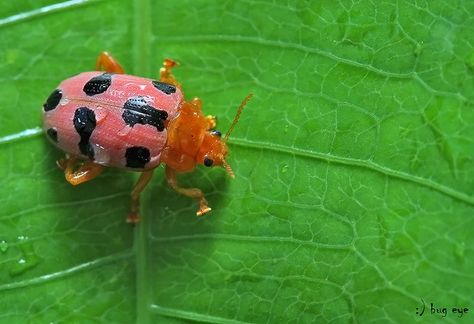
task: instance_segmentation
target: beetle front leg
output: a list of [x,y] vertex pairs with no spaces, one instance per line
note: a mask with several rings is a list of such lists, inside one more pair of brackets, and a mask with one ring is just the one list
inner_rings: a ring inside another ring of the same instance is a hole
[[139,214],[140,200],[140,195],[151,179],[153,175],[153,170],[149,170],[151,171],[146,171],[141,173],[140,177],[134,187],[131,193],[131,210],[127,218],[127,223],[135,224],[139,222],[140,218]]
[[197,216],[202,216],[212,210],[208,205],[208,203],[204,196],[203,192],[197,188],[183,188],[178,185],[176,175],[176,171],[168,166],[167,165],[165,171],[166,175],[166,179],[169,186],[177,192],[183,195],[196,199],[199,203],[199,209],[196,213]]
[[217,117],[213,115],[208,115],[207,114],[206,119],[208,123],[208,126],[207,130],[214,130],[216,128],[217,124]]
[[109,73],[111,73],[124,74],[124,70],[115,58],[109,53],[104,51],[105,52],[101,52],[96,61],[96,70],[103,70]]
[[102,166],[91,161],[82,162],[75,158],[66,158],[57,161],[57,165],[64,171],[65,177],[70,184],[75,186],[93,179],[97,177],[103,170],[103,166]]
[[[213,130],[216,128],[217,122],[217,117],[213,115],[208,115],[205,117],[208,123],[208,126],[206,130]],[[202,110],[202,101],[200,98],[196,97],[195,97],[191,100],[191,104],[195,106],[197,109]]]

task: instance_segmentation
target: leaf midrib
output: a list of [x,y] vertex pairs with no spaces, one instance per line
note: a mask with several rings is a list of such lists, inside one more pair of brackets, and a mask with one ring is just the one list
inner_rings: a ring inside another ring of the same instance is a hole
[[[135,228],[134,237],[134,251],[136,254],[135,273],[136,271],[136,323],[148,323],[151,304],[151,287],[148,283],[150,278],[148,262],[150,259],[148,240],[151,226],[151,217],[142,217],[141,223]],[[134,28],[133,33],[133,67],[132,72],[136,75],[149,76],[151,62],[150,58],[151,48],[151,5],[149,0],[135,0],[133,3],[133,24]]]

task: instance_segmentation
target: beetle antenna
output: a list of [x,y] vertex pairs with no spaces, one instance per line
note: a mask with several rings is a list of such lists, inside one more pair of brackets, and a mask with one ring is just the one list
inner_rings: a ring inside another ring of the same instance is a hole
[[229,136],[232,131],[234,127],[237,123],[240,117],[242,111],[244,107],[247,103],[253,96],[253,92],[246,96],[246,97],[242,102],[239,107],[231,125],[225,136],[223,140],[225,142],[228,140]]
[[225,159],[222,160],[223,166],[224,168],[231,178],[234,179],[235,177],[235,175],[232,169]]

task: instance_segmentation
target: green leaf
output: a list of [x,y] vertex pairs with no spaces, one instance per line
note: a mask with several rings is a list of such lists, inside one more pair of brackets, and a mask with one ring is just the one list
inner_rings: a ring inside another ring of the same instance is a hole
[[[0,8],[0,323],[99,322],[128,323],[184,322],[189,321],[220,323],[249,322],[267,323],[304,322],[412,322],[418,320],[459,322],[452,307],[471,309],[463,318],[472,318],[474,279],[474,1],[462,1],[225,1],[71,0],[59,4],[52,0],[30,1],[2,1]],[[161,166],[142,198],[143,223],[134,228],[124,222],[129,209],[129,192],[138,175],[110,169],[92,182],[72,188],[54,163],[63,154],[51,146],[39,130],[42,103],[62,79],[93,68],[97,54],[104,49],[110,51],[130,73],[156,78],[162,60],[168,56],[181,62],[175,72],[188,98],[201,96],[205,113],[219,116],[219,129],[226,131],[241,100],[250,92],[255,92],[231,138],[229,160],[237,176],[232,182],[222,170],[200,168],[179,178],[182,184],[202,188],[214,210],[207,217],[195,217],[196,203],[166,187]],[[430,307],[447,308],[447,315],[431,314]]]

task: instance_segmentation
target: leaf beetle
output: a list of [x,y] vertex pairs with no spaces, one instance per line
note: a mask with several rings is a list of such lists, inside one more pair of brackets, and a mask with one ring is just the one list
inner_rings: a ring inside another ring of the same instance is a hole
[[139,211],[140,194],[150,181],[155,168],[161,164],[165,164],[166,180],[170,187],[180,194],[193,198],[199,202],[198,216],[208,213],[211,209],[201,190],[197,188],[182,188],[177,181],[177,173],[192,171],[198,163],[208,167],[222,166],[233,179],[235,175],[226,160],[228,149],[226,143],[241,114],[243,108],[253,95],[248,95],[241,104],[228,131],[223,138],[216,128],[216,117],[202,114],[200,98],[185,101],[181,85],[171,73],[171,69],[176,66],[176,62],[165,58],[159,80],[149,79],[125,74],[120,64],[108,52],[102,52],[98,57],[96,63],[96,71],[80,73],[61,82],[57,88],[50,94],[43,106],[43,128],[51,142],[66,153],[66,157],[57,161],[58,166],[63,170],[67,181],[73,185],[78,185],[93,179],[99,175],[105,167],[115,167],[133,171],[142,172],[131,193],[131,209],[126,221],[136,223],[140,220]]

